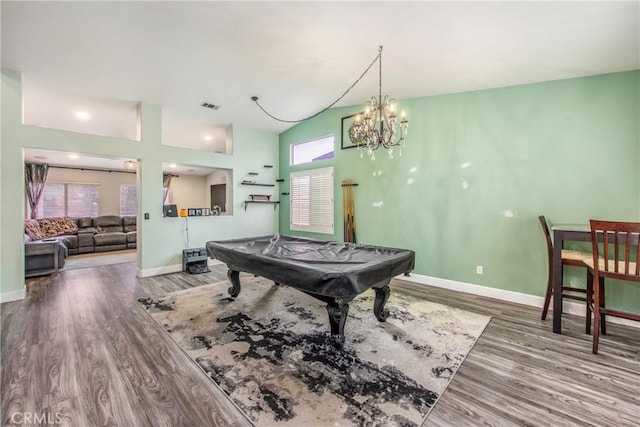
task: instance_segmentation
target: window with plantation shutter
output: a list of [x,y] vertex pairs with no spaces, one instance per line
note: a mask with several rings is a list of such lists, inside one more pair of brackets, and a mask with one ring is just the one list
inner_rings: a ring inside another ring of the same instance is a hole
[[296,172],[292,172],[290,176],[291,187],[290,192],[290,224],[290,230],[334,234],[334,190],[333,167],[325,168]]
[[120,216],[133,216],[137,214],[137,185],[120,185]]
[[[36,218],[57,217],[76,217],[97,216],[99,213],[99,184],[55,183],[51,182],[46,184],[39,204],[37,210]],[[27,205],[27,214],[29,213]]]

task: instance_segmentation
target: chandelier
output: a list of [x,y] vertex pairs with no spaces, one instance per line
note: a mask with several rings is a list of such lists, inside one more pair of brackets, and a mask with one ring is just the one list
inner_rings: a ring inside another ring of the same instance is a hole
[[394,147],[399,146],[399,155],[402,156],[402,150],[405,146],[405,138],[408,126],[408,120],[403,110],[398,122],[396,107],[396,100],[386,95],[382,97],[382,46],[380,46],[378,58],[379,64],[379,90],[378,97],[374,96],[365,104],[365,110],[362,117],[358,113],[349,129],[349,136],[352,142],[357,146],[362,159],[365,150],[372,160],[375,160],[375,151],[381,147],[387,150],[389,158],[393,159]]
[[345,97],[373,66],[377,60],[379,64],[379,90],[378,97],[373,96],[367,103],[362,117],[358,114],[349,129],[349,136],[354,145],[358,147],[362,158],[364,151],[375,161],[375,150],[381,147],[387,150],[390,159],[393,159],[394,147],[399,146],[399,155],[402,155],[402,150],[405,146],[405,137],[407,133],[408,123],[404,110],[398,120],[396,109],[396,100],[386,95],[382,98],[382,54],[383,46],[380,46],[378,54],[370,64],[352,85],[347,88],[345,92],[329,105],[321,110],[309,116],[299,119],[282,119],[270,113],[260,104],[258,96],[252,96],[251,100],[268,116],[275,120],[285,123],[299,123],[316,117],[329,109]]

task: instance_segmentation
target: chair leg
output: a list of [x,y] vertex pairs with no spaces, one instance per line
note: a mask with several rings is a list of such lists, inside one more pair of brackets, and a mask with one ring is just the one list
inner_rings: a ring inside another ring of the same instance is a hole
[[549,277],[546,290],[544,303],[542,312],[541,316],[541,320],[545,320],[546,319],[548,310],[550,303],[552,292],[552,282],[551,277]]
[[592,350],[593,354],[597,354],[598,352],[599,337],[601,324],[600,309],[600,300],[601,288],[602,287],[598,286],[594,293],[594,316],[593,339],[593,343]]
[[[605,302],[605,287],[604,278],[600,276],[599,280],[600,298],[600,303],[599,307],[601,308],[605,308],[606,307]],[[600,327],[603,335],[607,335],[606,328],[606,316],[603,314],[600,315],[600,320],[601,324]]]
[[586,289],[587,293],[586,298],[586,321],[585,332],[587,335],[591,334],[591,322],[593,298],[593,274],[587,268],[587,278]]

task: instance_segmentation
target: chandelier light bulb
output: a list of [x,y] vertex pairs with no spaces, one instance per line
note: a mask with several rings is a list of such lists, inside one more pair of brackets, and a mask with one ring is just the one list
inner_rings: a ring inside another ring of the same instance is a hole
[[[361,115],[357,114],[349,130],[349,136],[351,140],[359,149],[365,148],[371,160],[375,160],[375,150],[382,147],[388,151],[389,158],[393,160],[393,147],[397,146],[404,147],[408,124],[405,111],[402,111],[399,123],[397,121],[397,107],[395,99],[391,98],[387,95],[382,96],[382,46],[380,46],[378,58],[379,66],[379,88],[378,97],[374,96],[365,104],[364,121],[359,120]],[[400,147],[400,156],[402,152]],[[363,157],[363,151],[360,156]]]

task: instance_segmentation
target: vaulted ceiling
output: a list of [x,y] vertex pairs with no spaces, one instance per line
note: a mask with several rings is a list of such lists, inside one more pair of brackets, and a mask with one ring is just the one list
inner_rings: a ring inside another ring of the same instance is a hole
[[[166,123],[188,123],[220,128],[232,123],[279,133],[293,125],[276,121],[264,115],[249,98],[257,95],[265,109],[287,120],[310,116],[335,100],[353,83],[377,54],[379,44],[383,46],[383,91],[399,99],[452,93],[636,69],[640,68],[639,2],[396,2],[2,2],[2,67],[23,72],[28,108],[36,115],[49,115],[54,104],[62,107],[64,97],[92,101],[147,102],[163,106]],[[374,67],[337,106],[361,104],[377,91],[378,75]],[[200,107],[202,100],[221,106],[217,111]]]

